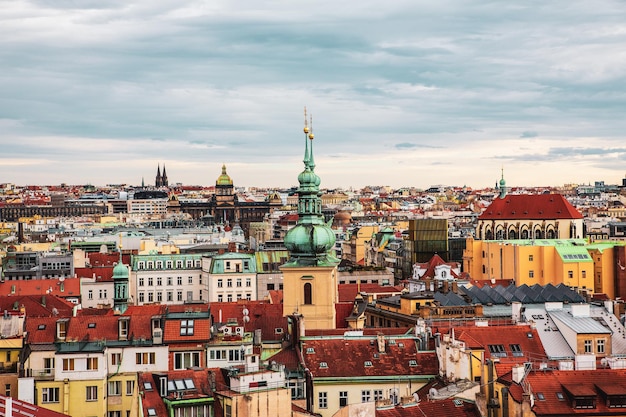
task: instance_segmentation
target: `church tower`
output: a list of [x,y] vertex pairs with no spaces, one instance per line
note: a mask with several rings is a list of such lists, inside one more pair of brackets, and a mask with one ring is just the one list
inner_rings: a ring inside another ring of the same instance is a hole
[[113,311],[122,314],[127,310],[129,297],[129,274],[128,267],[122,263],[122,255],[121,244],[120,247],[120,257],[118,262],[113,269],[113,274],[112,278],[114,283],[114,300]]
[[157,172],[155,180],[155,187],[157,188],[161,187],[161,180],[160,165],[158,165],[157,170]]
[[164,187],[168,187],[168,180],[166,172],[165,164],[164,163],[163,172],[161,178],[161,186]]
[[304,169],[298,176],[299,186],[298,191],[298,223],[286,234],[284,242],[286,247],[290,252],[291,259],[280,268],[283,273],[283,315],[288,316],[296,313],[303,316],[308,329],[336,329],[336,314],[335,305],[338,301],[337,268],[339,261],[331,252],[335,243],[335,236],[333,231],[324,221],[321,204],[320,179],[314,172],[315,164],[314,160],[312,123],[309,131],[305,108],[305,124],[304,128],[305,140]]

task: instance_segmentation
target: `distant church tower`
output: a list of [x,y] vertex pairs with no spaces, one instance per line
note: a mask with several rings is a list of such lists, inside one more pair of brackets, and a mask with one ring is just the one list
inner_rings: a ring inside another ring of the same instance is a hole
[[161,174],[160,170],[160,166],[157,167],[157,172],[155,180],[155,187],[158,188],[163,187],[167,187],[168,185],[168,180],[166,172],[165,166],[164,164],[163,170],[163,174]]
[[284,277],[283,288],[283,314],[287,316],[297,313],[303,316],[307,329],[336,329],[336,314],[335,305],[338,301],[337,268],[339,261],[331,252],[335,242],[334,232],[324,221],[321,204],[320,179],[314,172],[315,165],[313,151],[313,131],[308,128],[305,108],[305,124],[304,129],[305,139],[304,169],[298,176],[299,186],[298,191],[298,224],[286,233],[284,241],[286,247],[290,252],[291,257],[288,262],[280,267]]
[[118,262],[113,269],[113,274],[112,278],[114,283],[114,300],[113,311],[122,314],[127,310],[129,297],[129,274],[128,267],[122,263],[122,250],[120,244],[120,257]]

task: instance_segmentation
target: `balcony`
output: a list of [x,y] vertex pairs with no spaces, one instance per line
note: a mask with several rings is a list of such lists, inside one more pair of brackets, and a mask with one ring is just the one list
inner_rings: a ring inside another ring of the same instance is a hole
[[31,377],[35,379],[40,381],[49,380],[54,380],[55,375],[55,371],[53,368],[45,369],[26,369],[20,371],[20,377]]

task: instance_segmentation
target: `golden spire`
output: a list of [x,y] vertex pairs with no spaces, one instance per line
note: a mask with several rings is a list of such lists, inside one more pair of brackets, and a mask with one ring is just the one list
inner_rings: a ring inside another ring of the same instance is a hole
[[306,105],[304,108],[304,128],[303,130],[305,134],[307,134],[309,133],[309,129],[307,123],[307,116]]
[[312,140],[314,139],[313,129],[312,116],[311,114],[310,117],[310,126],[311,126],[309,135],[308,136],[309,139]]

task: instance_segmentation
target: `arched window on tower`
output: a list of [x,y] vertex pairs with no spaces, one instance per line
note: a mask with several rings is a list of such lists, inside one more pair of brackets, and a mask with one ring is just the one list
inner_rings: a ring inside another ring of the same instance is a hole
[[304,286],[304,304],[312,304],[312,287],[311,283],[305,283]]

